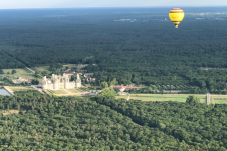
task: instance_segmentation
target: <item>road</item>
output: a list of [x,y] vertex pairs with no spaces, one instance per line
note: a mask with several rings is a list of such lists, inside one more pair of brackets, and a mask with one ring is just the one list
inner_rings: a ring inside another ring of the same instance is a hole
[[207,89],[207,104],[210,104],[210,92],[208,88]]
[[87,66],[88,65],[83,65],[81,66],[77,66],[77,71],[82,69],[82,68]]
[[35,89],[41,93],[44,94],[42,90],[43,89],[38,89],[37,86],[39,85],[32,85],[27,87],[31,87]]
[[129,98],[131,96],[128,94],[127,102],[128,100],[129,102]]
[[31,68],[26,67],[27,69],[34,73],[36,72],[30,69]]
[[[36,72],[31,69],[27,67],[26,68],[32,72],[34,75],[35,73]],[[39,74],[38,75],[41,77],[44,77]]]

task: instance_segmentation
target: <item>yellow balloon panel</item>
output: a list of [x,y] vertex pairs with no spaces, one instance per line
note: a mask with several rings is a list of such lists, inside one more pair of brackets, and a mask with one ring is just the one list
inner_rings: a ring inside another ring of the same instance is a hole
[[184,17],[184,13],[169,13],[169,18],[170,16],[171,21],[182,21]]

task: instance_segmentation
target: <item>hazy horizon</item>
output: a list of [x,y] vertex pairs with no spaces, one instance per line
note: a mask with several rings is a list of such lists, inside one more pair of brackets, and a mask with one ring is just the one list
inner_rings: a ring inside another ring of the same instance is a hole
[[86,9],[98,8],[102,9],[103,8],[179,8],[177,7],[182,8],[180,7],[189,8],[200,8],[198,7],[204,8],[221,7],[227,7],[227,5],[224,5],[220,6],[132,6],[126,7],[124,6],[120,7],[59,7],[53,8],[49,7],[45,8],[0,8],[0,10],[18,10],[22,9],[20,10],[26,9],[24,10],[35,9],[84,9],[88,8]]
[[169,0],[153,1],[142,0],[138,1],[134,0],[124,0],[126,1],[118,0],[110,0],[106,1],[102,0],[96,0],[95,2],[91,0],[78,1],[70,0],[48,0],[50,1],[42,0],[37,1],[23,0],[19,0],[21,1],[15,0],[9,0],[4,2],[0,5],[0,9],[40,9],[49,8],[47,9],[56,8],[105,8],[126,7],[128,8],[133,7],[223,7],[227,6],[227,1],[223,2],[223,0],[210,1],[202,0],[193,0],[185,2],[185,1],[178,0],[174,1],[175,2]]

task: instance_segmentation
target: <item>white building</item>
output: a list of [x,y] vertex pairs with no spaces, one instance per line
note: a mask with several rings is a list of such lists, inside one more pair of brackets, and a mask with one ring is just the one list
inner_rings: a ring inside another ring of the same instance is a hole
[[50,80],[49,82],[47,78],[46,80],[46,76],[43,77],[42,84],[42,88],[45,89],[54,89],[54,90],[58,89],[62,89],[77,88],[81,87],[81,80],[78,73],[77,75],[77,79],[71,82],[69,82],[68,74],[67,76],[64,72],[63,76],[58,76],[54,74],[52,74],[51,82]]

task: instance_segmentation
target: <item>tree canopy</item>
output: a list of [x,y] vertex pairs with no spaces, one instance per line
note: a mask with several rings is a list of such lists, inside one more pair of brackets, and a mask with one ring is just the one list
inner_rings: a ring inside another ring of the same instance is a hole
[[195,103],[200,103],[200,98],[194,95],[191,95],[187,98],[186,103],[194,104]]
[[116,91],[112,88],[108,88],[110,89],[106,89],[101,92],[100,95],[106,97],[111,96],[115,96],[116,95]]
[[162,151],[191,150],[212,150],[225,151],[227,147],[226,126],[227,119],[226,114],[227,105],[223,104],[217,105],[209,105],[196,102],[193,106],[188,103],[170,102],[144,102],[137,100],[130,100],[120,99],[116,100],[113,96],[95,96],[91,98],[91,102],[80,97],[58,97],[51,95],[47,95],[41,94],[37,91],[28,91],[27,93],[23,92],[16,92],[14,96],[0,96],[0,126],[1,134],[0,149],[3,150],[92,150],[141,150],[147,151],[152,150]]

